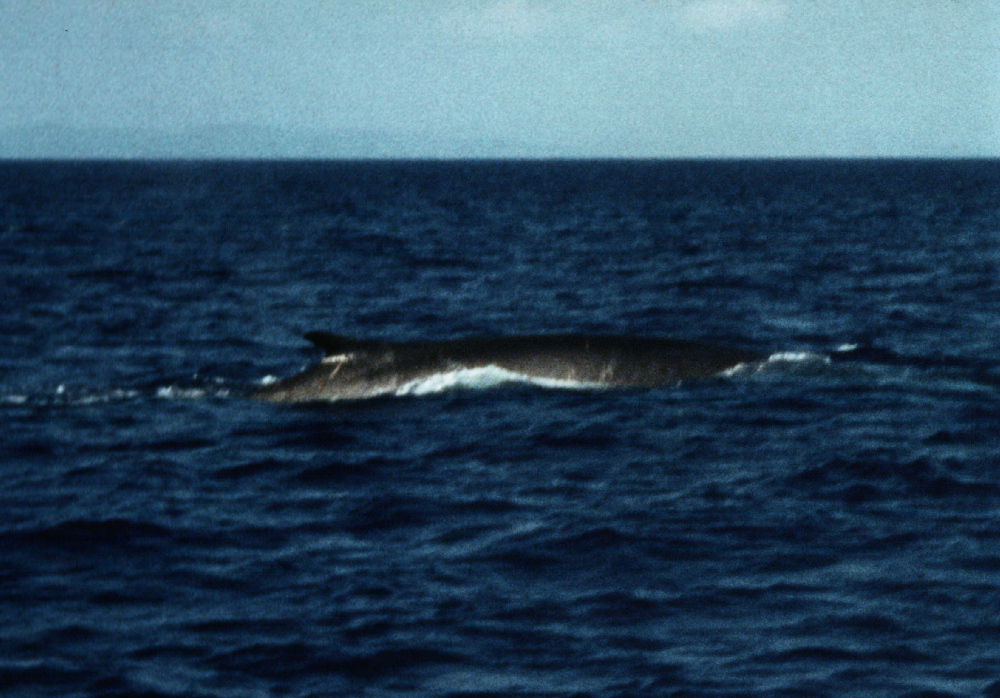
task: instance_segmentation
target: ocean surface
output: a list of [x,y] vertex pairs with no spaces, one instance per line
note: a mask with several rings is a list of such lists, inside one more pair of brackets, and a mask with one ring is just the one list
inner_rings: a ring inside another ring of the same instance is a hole
[[[5,696],[297,697],[1000,696],[1000,161],[0,162],[0,693]],[[313,330],[392,341],[569,332],[671,337],[751,349],[770,359],[732,375],[643,390],[556,389],[518,383],[335,403],[278,406],[245,397],[267,381],[294,374],[320,358],[301,334]]]

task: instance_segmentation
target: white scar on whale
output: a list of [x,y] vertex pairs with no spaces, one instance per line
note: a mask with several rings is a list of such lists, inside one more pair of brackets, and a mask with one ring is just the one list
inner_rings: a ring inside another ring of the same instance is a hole
[[754,352],[666,338],[599,335],[535,335],[415,342],[386,342],[351,338],[323,332],[309,332],[304,337],[325,352],[322,361],[299,374],[267,384],[250,394],[252,398],[275,402],[299,402],[361,399],[387,395],[425,394],[460,386],[482,387],[511,382],[526,382],[545,387],[593,389],[598,388],[652,387],[675,384],[685,380],[725,375],[766,358]]

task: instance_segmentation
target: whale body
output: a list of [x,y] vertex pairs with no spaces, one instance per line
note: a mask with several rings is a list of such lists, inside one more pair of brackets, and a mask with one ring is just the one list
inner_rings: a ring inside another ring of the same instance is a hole
[[753,352],[665,338],[588,335],[532,335],[417,342],[387,342],[356,339],[323,332],[309,332],[304,337],[325,352],[322,361],[298,374],[262,387],[250,394],[251,398],[275,402],[335,401],[428,392],[452,385],[523,381],[548,386],[592,388],[653,387],[674,384],[687,379],[712,377],[745,364],[761,361],[763,357]]

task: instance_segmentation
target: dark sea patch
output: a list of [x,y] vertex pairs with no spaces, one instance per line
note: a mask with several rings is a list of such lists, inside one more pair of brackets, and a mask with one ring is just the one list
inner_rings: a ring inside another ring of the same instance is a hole
[[[230,162],[0,162],[0,272],[5,280],[0,351],[0,468],[0,688],[10,696],[576,696],[997,696],[998,690],[1000,366],[1000,163],[964,161]],[[282,407],[246,398],[264,383],[296,373],[320,358],[302,333],[318,330],[359,338],[409,341],[520,334],[585,333],[667,337],[744,348],[766,358],[725,375],[652,389],[564,391],[530,384],[464,385],[420,395]]]

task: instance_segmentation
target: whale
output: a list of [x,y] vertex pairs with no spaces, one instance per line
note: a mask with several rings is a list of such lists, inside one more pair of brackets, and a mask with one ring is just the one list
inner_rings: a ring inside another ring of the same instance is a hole
[[316,331],[303,336],[324,353],[320,362],[293,376],[266,384],[249,393],[253,399],[279,403],[355,400],[385,396],[433,392],[457,385],[489,385],[508,382],[524,382],[549,387],[595,388],[650,388],[677,384],[690,379],[710,378],[761,361],[766,357],[752,351],[668,338],[570,334],[503,336],[430,341],[398,342],[360,339]]

